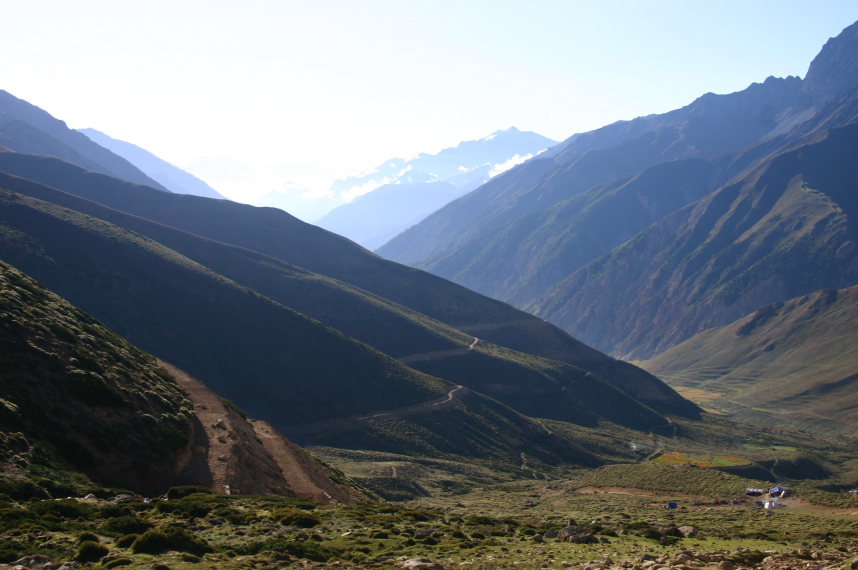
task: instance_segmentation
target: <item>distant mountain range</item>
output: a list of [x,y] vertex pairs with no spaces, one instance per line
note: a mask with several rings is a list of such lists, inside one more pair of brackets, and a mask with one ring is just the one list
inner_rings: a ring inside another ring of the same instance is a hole
[[650,357],[709,327],[723,325],[772,302],[806,294],[821,288],[842,288],[858,282],[858,238],[855,229],[858,99],[858,23],[827,43],[809,67],[806,78],[772,78],[731,95],[706,94],[682,109],[613,124],[595,131],[574,135],[548,152],[509,171],[428,217],[378,250],[379,255],[416,266],[530,310],[598,348],[625,357]]
[[83,134],[68,128],[64,122],[53,117],[43,110],[0,89],[0,145],[10,150],[22,153],[50,155],[79,165],[87,169],[163,190],[167,189],[145,174],[127,160],[102,147]]
[[[374,249],[444,205],[479,186],[495,175],[555,145],[555,141],[532,132],[524,132],[514,128],[498,131],[481,139],[463,142],[434,154],[424,153],[410,159],[394,158],[384,162],[367,175],[334,181],[329,192],[340,202],[347,200],[317,220],[317,225],[353,240],[369,249]],[[261,205],[281,206],[272,195],[260,201]]]
[[127,160],[147,175],[174,193],[187,194],[222,199],[226,198],[202,180],[191,174],[171,164],[148,151],[134,144],[113,138],[95,129],[86,128],[77,130],[96,143]]

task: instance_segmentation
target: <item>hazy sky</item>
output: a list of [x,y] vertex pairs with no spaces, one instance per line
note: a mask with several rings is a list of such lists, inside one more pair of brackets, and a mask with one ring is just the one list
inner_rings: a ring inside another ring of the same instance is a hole
[[367,171],[388,158],[438,150],[512,126],[560,139],[619,120],[681,107],[705,92],[728,93],[769,76],[803,75],[822,44],[858,18],[857,0],[652,0],[434,0],[55,0],[3,1],[0,37],[0,88],[41,107],[75,128],[90,127],[139,145],[180,166],[189,167],[231,198],[246,200],[272,190],[294,188],[324,191],[335,177]]

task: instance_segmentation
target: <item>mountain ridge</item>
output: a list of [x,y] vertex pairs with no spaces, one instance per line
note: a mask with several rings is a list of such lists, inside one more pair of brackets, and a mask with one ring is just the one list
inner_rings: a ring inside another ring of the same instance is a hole
[[142,184],[149,185],[162,191],[167,189],[146,175],[128,161],[95,143],[83,134],[68,128],[65,122],[55,118],[47,112],[0,89],[0,143],[16,151],[37,154],[57,154],[62,158],[76,163],[80,162],[86,168]]
[[[524,307],[599,349],[624,357],[647,357],[709,325],[723,324],[783,294],[791,297],[821,287],[845,287],[851,277],[836,278],[831,271],[820,271],[834,280],[824,283],[818,278],[803,289],[784,284],[783,292],[761,286],[756,296],[748,291],[741,306],[696,306],[700,296],[720,294],[706,289],[728,285],[714,278],[697,282],[693,298],[681,297],[692,292],[675,285],[687,273],[697,271],[699,266],[676,269],[659,264],[682,264],[695,247],[666,260],[663,249],[676,247],[678,226],[687,227],[687,215],[704,224],[737,195],[737,185],[743,185],[748,208],[765,207],[751,198],[753,180],[767,164],[770,168],[769,183],[787,154],[801,148],[811,154],[825,137],[850,137],[843,132],[858,119],[858,99],[854,77],[858,76],[858,21],[828,42],[810,64],[806,78],[771,78],[729,95],[705,94],[681,109],[613,124],[591,132],[574,135],[541,157],[515,168],[442,209],[379,249],[379,254],[426,269],[482,292]],[[655,169],[666,169],[682,160],[702,160],[701,180],[691,194],[676,180],[666,180],[627,196],[605,194]],[[834,173],[826,188],[847,208],[850,157],[829,144],[829,156],[815,155],[817,177],[831,167],[844,169],[837,182]],[[772,256],[789,255],[789,238],[785,223],[780,236],[787,242],[768,251]],[[707,216],[692,213],[704,203],[714,206]],[[842,266],[833,250],[826,250],[832,264]],[[718,262],[727,270],[728,256],[726,250]],[[645,240],[661,240],[658,244],[643,245]],[[594,216],[599,207],[605,214]]]
[[90,128],[76,129],[94,142],[127,160],[138,168],[148,176],[174,193],[190,194],[218,199],[227,199],[202,180],[162,159],[149,151],[131,143],[113,138],[100,131]]

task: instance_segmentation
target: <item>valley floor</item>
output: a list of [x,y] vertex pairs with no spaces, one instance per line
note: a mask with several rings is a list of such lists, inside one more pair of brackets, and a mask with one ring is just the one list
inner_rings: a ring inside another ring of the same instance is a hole
[[[2,531],[1,561],[16,562],[13,552],[47,555],[54,568],[75,558],[86,562],[86,549],[102,548],[90,564],[104,567],[193,569],[200,568],[314,568],[535,569],[549,568],[630,569],[836,569],[858,566],[858,501],[838,494],[820,502],[816,496],[788,498],[770,517],[755,501],[728,487],[736,482],[725,478],[725,486],[700,493],[592,485],[593,473],[569,481],[527,481],[484,487],[460,494],[427,498],[408,503],[378,503],[358,505],[316,505],[306,500],[199,493],[148,502],[126,496],[8,503],[0,511]],[[151,540],[160,532],[161,542]]]

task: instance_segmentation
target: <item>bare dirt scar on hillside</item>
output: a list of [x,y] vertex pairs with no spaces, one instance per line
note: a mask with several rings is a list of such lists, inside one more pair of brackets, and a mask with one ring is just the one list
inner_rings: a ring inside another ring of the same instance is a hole
[[170,364],[159,359],[158,363],[168,371],[182,388],[188,394],[194,405],[195,413],[206,433],[207,443],[210,447],[207,464],[211,474],[211,482],[212,488],[220,492],[227,492],[231,474],[227,462],[215,459],[228,453],[231,447],[223,438],[219,438],[218,430],[212,426],[220,426],[228,412],[220,398],[196,379]]
[[314,463],[310,457],[300,451],[297,446],[284,438],[269,424],[261,420],[252,419],[250,422],[258,438],[277,463],[290,487],[298,496],[310,498],[319,501],[335,501],[343,499],[334,497],[327,491],[338,492],[335,488],[324,489],[324,482],[327,478],[326,473],[314,473],[317,477],[311,477],[310,472],[322,471],[319,465]]

